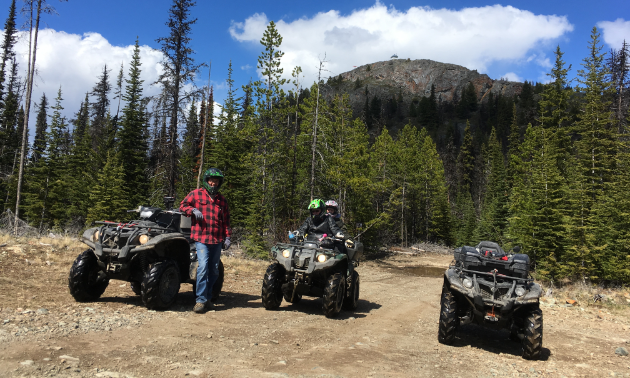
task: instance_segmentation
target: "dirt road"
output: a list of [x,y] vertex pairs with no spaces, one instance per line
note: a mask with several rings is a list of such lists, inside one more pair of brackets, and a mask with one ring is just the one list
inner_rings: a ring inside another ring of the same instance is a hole
[[614,307],[564,306],[564,298],[556,298],[544,304],[544,348],[542,361],[521,360],[519,345],[508,340],[507,332],[490,331],[471,325],[463,327],[454,346],[437,344],[437,323],[442,279],[438,276],[451,260],[450,256],[435,254],[419,256],[394,256],[361,264],[361,300],[356,313],[343,311],[337,319],[327,319],[321,313],[321,299],[305,299],[294,305],[284,303],[278,311],[265,311],[260,300],[261,279],[267,263],[225,257],[226,279],[223,293],[214,311],[200,315],[189,312],[195,301],[189,284],[182,285],[178,302],[169,312],[147,311],[125,282],[113,281],[99,302],[75,303],[67,292],[66,279],[70,263],[81,247],[71,243],[42,245],[38,241],[0,247],[0,376],[53,377],[186,377],[561,377],[630,377],[630,359],[614,354],[618,347],[630,348],[628,305]]

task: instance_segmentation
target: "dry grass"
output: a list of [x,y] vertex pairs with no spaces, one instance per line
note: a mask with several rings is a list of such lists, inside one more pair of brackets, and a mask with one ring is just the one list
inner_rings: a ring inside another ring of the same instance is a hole
[[0,245],[6,244],[0,250],[0,307],[10,307],[17,308],[31,306],[53,306],[60,301],[60,294],[65,295],[67,290],[66,282],[69,266],[79,253],[84,249],[84,245],[74,238],[64,237],[52,238],[48,237],[36,238],[17,238],[10,235],[0,234]]
[[269,263],[268,261],[252,259],[246,259],[239,257],[238,258],[238,253],[236,257],[227,256],[223,256],[222,259],[225,269],[226,274],[232,274],[236,275],[243,274],[247,275],[258,274],[262,277]]
[[[552,297],[559,304],[564,304],[571,300],[577,301],[576,306],[584,307],[601,308],[617,312],[626,312],[630,311],[630,290],[628,287],[614,288],[607,288],[602,286],[581,282],[565,285],[559,288],[551,288],[552,293],[551,297],[544,297],[542,301],[549,301]],[[543,286],[543,293],[547,292],[550,286]]]
[[[54,308],[73,302],[68,294],[67,279],[72,262],[87,247],[76,238],[64,237],[46,237],[34,238],[16,237],[5,234],[0,234],[0,280],[0,308]],[[262,277],[268,264],[266,261],[241,258],[242,252],[234,247],[230,252],[237,257],[222,256],[228,281],[239,277]],[[132,294],[123,282],[116,281],[110,284],[107,291],[107,296],[118,296],[124,298]]]

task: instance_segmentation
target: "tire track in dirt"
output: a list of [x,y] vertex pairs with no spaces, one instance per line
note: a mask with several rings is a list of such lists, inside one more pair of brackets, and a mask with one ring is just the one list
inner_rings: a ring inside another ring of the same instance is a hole
[[[598,313],[592,309],[545,307],[544,361],[525,361],[521,359],[519,345],[508,340],[508,332],[488,330],[471,325],[463,326],[453,347],[437,343],[437,324],[442,278],[412,276],[406,267],[425,265],[446,267],[451,260],[450,255],[390,257],[381,262],[366,262],[359,267],[362,285],[359,306],[355,312],[342,311],[337,319],[327,319],[322,314],[322,299],[306,298],[296,304],[283,303],[278,311],[265,311],[260,300],[260,282],[267,263],[261,262],[248,271],[226,264],[226,288],[214,311],[201,315],[190,313],[194,300],[189,285],[182,285],[180,298],[171,311],[149,313],[127,289],[113,282],[102,301],[76,305],[61,283],[57,289],[59,308],[50,308],[51,314],[45,316],[77,319],[79,333],[27,333],[0,341],[0,376],[139,377],[159,376],[172,377],[410,377],[566,377],[630,376],[628,357],[615,357],[613,350],[627,339],[627,311],[618,314]],[[96,319],[127,318],[126,323],[107,331],[85,326]],[[20,328],[8,328],[20,318],[20,327],[37,318],[28,314],[14,316],[15,320],[0,326],[0,333]],[[16,312],[0,302],[2,316]]]

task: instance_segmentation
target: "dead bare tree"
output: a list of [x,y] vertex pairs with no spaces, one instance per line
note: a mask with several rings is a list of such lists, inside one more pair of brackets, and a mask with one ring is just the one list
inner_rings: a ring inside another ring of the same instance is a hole
[[209,64],[209,68],[208,85],[206,89],[207,96],[208,100],[205,110],[202,138],[201,151],[200,158],[198,175],[196,188],[198,189],[200,186],[201,177],[203,169],[204,155],[206,138],[206,134],[208,118],[208,109],[214,104],[210,104],[211,97],[210,96],[210,89],[211,67],[211,61]]
[[327,61],[326,60],[326,53],[324,59],[319,61],[318,73],[317,86],[317,91],[315,113],[315,121],[313,125],[312,154],[310,194],[310,201],[312,201],[314,196],[315,176],[316,155],[317,139],[318,118],[319,106],[320,90],[321,74],[324,69],[324,65]]
[[[25,109],[23,129],[20,158],[16,198],[15,219],[14,224],[16,225],[14,232],[16,236],[18,232],[19,209],[23,177],[24,163],[26,150],[29,116],[35,68],[38,33],[41,14],[56,14],[55,9],[46,3],[46,0],[25,0],[25,5],[21,13],[28,15],[28,19],[27,23],[29,30],[29,54],[26,87]],[[35,15],[34,36],[33,35],[33,12],[35,11]]]

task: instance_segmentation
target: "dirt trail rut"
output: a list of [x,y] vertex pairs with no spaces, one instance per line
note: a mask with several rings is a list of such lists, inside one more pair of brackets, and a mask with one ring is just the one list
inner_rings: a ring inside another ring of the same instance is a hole
[[[283,303],[278,311],[264,311],[260,297],[261,278],[267,263],[226,259],[226,280],[223,293],[214,311],[199,315],[189,312],[195,302],[190,285],[182,285],[178,301],[171,311],[155,312],[146,310],[124,282],[112,281],[101,301],[75,304],[64,285],[69,262],[64,260],[50,265],[44,262],[25,264],[23,255],[13,260],[10,251],[0,263],[0,376],[57,377],[287,377],[570,377],[630,377],[630,359],[614,355],[617,347],[629,348],[627,309],[607,310],[599,308],[544,306],[544,348],[542,361],[521,360],[519,345],[508,340],[507,332],[491,331],[471,325],[462,328],[454,346],[437,344],[437,326],[442,278],[437,276],[451,261],[451,256],[439,255],[392,257],[360,264],[361,296],[357,312],[343,311],[337,319],[327,319],[322,315],[320,299],[305,298],[297,304]],[[37,286],[33,280],[46,276],[49,283]],[[11,275],[21,275],[21,285],[11,282]]]

